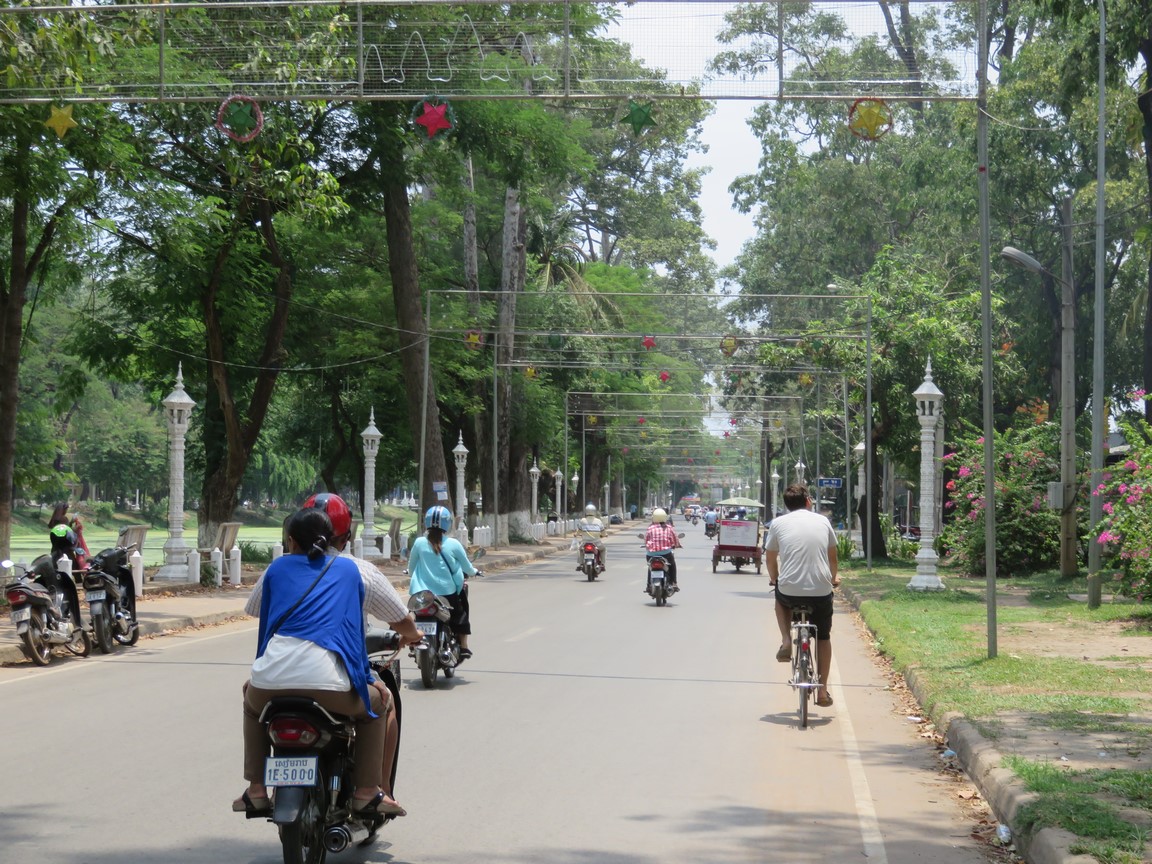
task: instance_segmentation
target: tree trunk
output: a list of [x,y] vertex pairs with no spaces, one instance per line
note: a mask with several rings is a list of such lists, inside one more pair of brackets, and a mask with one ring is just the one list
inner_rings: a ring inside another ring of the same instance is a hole
[[[1145,63],[1145,70],[1142,87],[1137,101],[1138,107],[1143,118],[1143,131],[1146,177],[1146,187],[1152,202],[1152,32],[1149,38],[1142,40],[1139,49]],[[1152,393],[1152,257],[1150,255],[1146,280],[1146,294],[1142,365],[1143,379],[1143,388],[1146,393]],[[1152,400],[1144,400],[1144,419],[1152,424]]]
[[388,251],[388,263],[398,327],[409,419],[416,459],[420,457],[424,417],[427,423],[420,511],[437,503],[433,482],[448,483],[449,495],[447,503],[451,510],[451,492],[441,432],[439,411],[435,395],[435,383],[430,371],[428,377],[427,400],[424,394],[425,368],[425,351],[428,335],[423,311],[418,269],[414,250],[408,184],[404,164],[403,144],[398,132],[383,131],[379,137],[381,146],[380,163],[389,166],[381,178]]
[[[0,406],[4,406],[0,413],[0,558],[9,558],[11,545],[11,522],[14,492],[15,451],[19,389],[19,370],[23,330],[23,313],[27,295],[27,288],[52,242],[63,211],[59,208],[46,223],[35,247],[29,252],[29,222],[33,212],[31,197],[33,191],[32,184],[16,182],[13,186],[9,270],[7,275],[0,273]],[[26,176],[30,146],[20,135],[12,161],[16,166],[16,176]]]
[[507,520],[501,521],[501,513],[510,514],[513,510],[509,492],[511,486],[509,472],[510,458],[512,391],[512,373],[509,367],[514,355],[515,341],[516,301],[521,286],[519,249],[521,238],[520,230],[522,210],[519,198],[519,188],[509,186],[505,192],[502,258],[501,289],[498,301],[496,360],[496,388],[494,408],[497,412],[494,469],[496,476],[493,490],[499,500],[485,503],[495,513],[496,545],[506,545],[509,541],[509,528]]
[[857,512],[860,521],[862,544],[865,557],[869,557],[874,560],[888,558],[881,518],[882,508],[873,504],[871,508],[872,512],[868,514],[869,502],[879,502],[882,498],[881,492],[882,482],[881,472],[876,471],[875,429],[873,429],[873,440],[870,445],[873,470],[870,484],[866,481],[866,488],[858,501]]

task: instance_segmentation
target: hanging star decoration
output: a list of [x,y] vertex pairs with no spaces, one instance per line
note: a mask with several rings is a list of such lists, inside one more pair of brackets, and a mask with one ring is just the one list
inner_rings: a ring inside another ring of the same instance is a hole
[[690,457],[687,460],[688,464],[694,464],[694,458]]
[[722,338],[720,345],[721,352],[726,357],[730,357],[735,353],[739,346],[739,340],[731,334]]
[[78,126],[72,115],[73,111],[73,105],[60,106],[52,105],[50,109],[50,116],[48,120],[44,121],[44,125],[55,133],[59,139],[63,139],[69,130]]
[[638,424],[643,425],[647,422],[645,417],[641,416],[639,417],[638,418]]
[[257,101],[251,97],[236,95],[224,100],[219,107],[216,118],[215,128],[234,141],[241,143],[251,142],[264,127],[264,117]]
[[447,101],[440,102],[437,97],[429,97],[417,104],[412,113],[412,121],[426,131],[428,140],[434,138],[441,131],[447,132],[456,127],[456,120],[454,112]]
[[639,136],[645,127],[657,125],[651,116],[653,108],[653,103],[642,105],[630,99],[627,113],[624,119],[632,128],[635,136]]
[[714,455],[719,456],[721,453],[722,452],[718,449],[714,451]]
[[892,111],[884,100],[872,98],[863,98],[855,101],[849,110],[849,130],[855,135],[863,140],[873,141],[881,137],[891,130],[893,125]]
[[734,426],[738,425],[738,419],[735,417],[730,417],[729,420],[729,425]]
[[648,335],[643,337],[642,341],[642,345],[646,350],[650,350],[655,347],[655,340],[654,336]]
[[804,373],[799,374],[798,379],[799,383],[804,386],[810,386],[814,380],[813,376],[809,373]]
[[622,454],[627,455],[629,452],[630,448],[626,446],[621,449]]
[[647,432],[645,431],[641,431],[639,436],[642,440],[647,438]]
[[669,380],[670,376],[670,372],[664,370],[659,373],[659,378],[661,382],[665,383]]
[[595,415],[589,415],[588,419],[589,425],[598,425],[598,417]]
[[725,430],[723,434],[723,438],[727,439],[731,437],[731,433],[729,430]]
[[483,335],[480,331],[474,330],[470,330],[465,333],[464,345],[467,349],[475,351],[480,349],[483,344]]
[[538,372],[535,367],[530,366],[525,369],[525,374],[528,379],[534,379],[538,377]]

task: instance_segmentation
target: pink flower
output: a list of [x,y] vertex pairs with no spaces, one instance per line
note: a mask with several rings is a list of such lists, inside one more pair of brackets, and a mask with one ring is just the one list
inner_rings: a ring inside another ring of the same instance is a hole
[[954,458],[957,454],[954,452],[948,453],[941,458],[946,461]]
[[1139,499],[1139,495],[1130,495],[1126,498],[1126,502],[1130,505],[1134,505],[1138,503]]
[[1127,470],[1134,471],[1138,469],[1140,465],[1133,460],[1130,459],[1125,462],[1124,466]]
[[978,514],[974,509],[967,514],[967,518],[971,521],[976,521]]
[[1109,515],[1112,515],[1114,511],[1113,504],[1110,502],[1105,502],[1102,506],[1102,511]]
[[954,491],[956,487],[955,481],[951,480],[945,484],[945,488],[949,491]]
[[955,502],[954,502],[950,500],[945,502],[945,509],[951,509],[955,507]]
[[1127,484],[1121,483],[1118,488],[1118,492],[1121,494],[1127,493],[1128,489]]
[[969,476],[973,472],[966,466],[961,466],[958,472],[958,476],[963,477]]

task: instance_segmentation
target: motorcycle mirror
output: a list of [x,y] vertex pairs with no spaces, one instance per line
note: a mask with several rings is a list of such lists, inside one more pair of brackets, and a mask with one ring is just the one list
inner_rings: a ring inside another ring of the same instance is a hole
[[11,568],[15,563],[9,559],[5,559],[0,562],[0,569],[6,570]]
[[680,538],[682,538],[686,536],[685,533],[682,532],[678,534],[679,539]]
[[641,539],[646,539],[646,535],[642,532],[637,532],[637,537]]

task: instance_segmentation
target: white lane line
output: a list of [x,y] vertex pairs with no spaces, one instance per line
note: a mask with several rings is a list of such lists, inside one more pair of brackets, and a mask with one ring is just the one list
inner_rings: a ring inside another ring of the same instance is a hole
[[605,599],[605,595],[600,595],[587,601],[582,605],[588,606],[593,605],[600,602]]
[[[887,864],[888,859],[872,797],[860,754],[858,743],[845,702],[843,688],[838,683],[828,686],[838,707],[836,719],[841,729],[844,752],[856,807],[865,856],[871,864]],[[835,657],[832,658],[830,678],[837,682],[841,680]]]
[[517,642],[529,637],[541,631],[542,627],[533,627],[517,635],[503,640],[506,642]]

